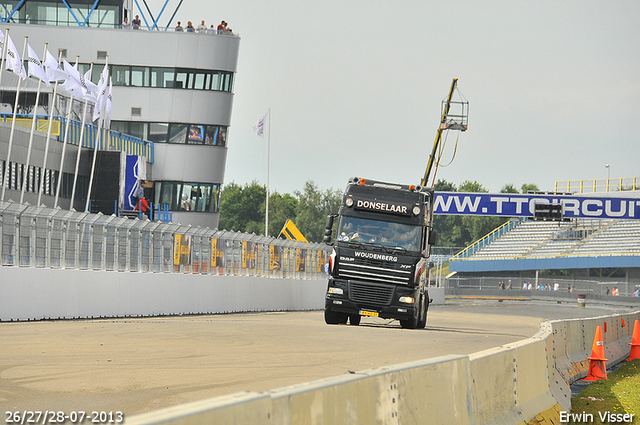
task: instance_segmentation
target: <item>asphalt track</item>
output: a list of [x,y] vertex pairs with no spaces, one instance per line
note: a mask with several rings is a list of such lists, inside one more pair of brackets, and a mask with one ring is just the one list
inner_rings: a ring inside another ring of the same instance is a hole
[[8,411],[120,411],[129,415],[240,391],[263,391],[372,368],[450,354],[469,354],[533,336],[542,320],[597,316],[616,312],[615,308],[591,306],[580,308],[576,304],[511,301],[487,301],[463,300],[430,307],[426,330],[402,330],[397,321],[363,318],[360,326],[329,326],[324,324],[322,312],[289,312],[125,319],[83,320],[0,323],[0,411],[6,421]]

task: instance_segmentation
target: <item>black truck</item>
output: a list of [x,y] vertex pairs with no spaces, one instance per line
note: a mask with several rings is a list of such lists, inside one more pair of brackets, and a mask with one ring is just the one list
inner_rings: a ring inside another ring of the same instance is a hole
[[[427,284],[428,262],[431,247],[435,242],[435,234],[432,229],[434,194],[433,189],[419,186],[387,183],[359,178],[352,178],[348,182],[338,215],[327,216],[324,242],[334,245],[328,266],[329,276],[324,315],[326,324],[344,324],[359,325],[362,316],[398,319],[402,327],[412,329],[425,328],[429,303]],[[332,230],[337,217],[337,231],[334,239]]]

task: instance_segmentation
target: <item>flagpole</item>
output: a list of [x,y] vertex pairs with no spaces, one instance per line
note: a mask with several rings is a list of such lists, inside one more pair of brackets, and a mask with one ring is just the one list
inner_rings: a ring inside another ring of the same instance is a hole
[[[27,183],[30,165],[30,159],[32,148],[33,138],[37,121],[37,112],[42,82],[41,78],[38,78],[38,84],[37,91],[33,113],[33,117],[29,141],[28,146],[26,164],[26,169],[23,176],[23,181],[21,193],[20,202],[22,204],[24,200],[24,195]],[[46,53],[47,43],[45,43],[43,58]],[[34,180],[36,171],[34,166]],[[31,55],[32,49],[30,48],[29,54]],[[34,57],[36,52],[33,52]],[[35,65],[31,64],[30,67]],[[42,171],[44,172],[44,168]]]
[[57,183],[55,199],[54,204],[54,208],[57,208],[62,178],[63,180],[63,167],[65,155],[66,147],[67,146],[69,130],[71,118],[71,114],[73,107],[74,97],[71,93],[69,104],[66,120],[63,140],[63,144],[60,163],[58,178]]
[[2,44],[2,49],[0,61],[0,88],[1,86],[2,77],[3,73],[2,70],[4,66],[6,56],[7,44],[7,38],[9,34],[9,28],[6,28],[6,34],[2,34],[1,32],[3,39]]
[[[15,128],[17,113],[19,94],[22,79],[22,75],[18,75],[18,82],[16,90],[16,94],[13,113],[13,117],[9,140],[8,150],[5,170],[3,182],[7,184],[2,185],[2,193],[0,201],[4,201],[5,195],[6,186],[8,186],[8,179],[10,164],[11,153]],[[27,44],[28,36],[25,36],[22,55],[23,58],[25,53]],[[6,38],[5,44],[9,42],[8,37]]]
[[270,121],[271,117],[270,108],[268,110],[268,125],[269,129],[267,146],[267,168],[266,201],[265,224],[265,236],[269,236],[269,231],[268,227],[269,219],[269,185],[270,163],[270,142],[271,126]]
[[[77,185],[77,179],[79,170],[79,166],[84,133],[86,121],[86,117],[88,105],[89,100],[85,97],[85,101],[83,111],[82,124],[81,126],[76,159],[74,178],[72,189],[71,199],[70,204],[70,209],[72,209],[74,205],[75,194]],[[92,61],[90,68],[92,74],[93,63]]]
[[[2,71],[4,67],[5,60],[8,42],[9,28],[6,28],[6,33],[1,35],[3,36],[2,43],[2,50],[0,58],[0,88],[1,86],[2,76],[4,73]],[[0,179],[0,183],[2,184],[2,197],[1,201],[4,201],[4,187],[8,184],[3,171],[3,174]],[[7,158],[6,166],[9,166],[8,160],[8,156]]]
[[[49,120],[47,136],[45,146],[44,157],[42,171],[42,175],[40,180],[40,184],[37,205],[41,205],[41,200],[42,194],[44,190],[44,175],[46,171],[48,154],[52,129],[53,116],[53,112],[56,98],[59,81],[57,79],[54,86],[53,93],[50,108]],[[45,43],[45,60],[48,53],[47,47],[48,43]],[[59,65],[61,58],[62,52],[59,50],[58,63]]]
[[[85,212],[89,212],[89,207],[95,169],[96,160],[98,148],[98,144],[102,142],[102,137],[101,128],[104,122],[103,118],[104,116],[103,112],[104,108],[101,102],[97,101],[94,108],[99,107],[100,111],[100,117],[98,121],[98,125],[95,143],[91,169],[86,203],[85,204]],[[106,59],[105,67],[108,67],[108,55]],[[98,92],[98,96],[102,95]],[[103,74],[102,72],[101,77],[102,79]]]

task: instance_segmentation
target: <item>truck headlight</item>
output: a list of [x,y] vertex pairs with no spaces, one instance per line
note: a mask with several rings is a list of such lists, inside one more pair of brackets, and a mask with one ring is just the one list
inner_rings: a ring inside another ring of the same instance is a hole
[[333,294],[342,295],[344,292],[342,288],[332,287],[331,286],[328,290],[328,293]]
[[401,303],[412,304],[416,301],[415,300],[413,297],[407,296],[403,296],[399,298],[399,300]]

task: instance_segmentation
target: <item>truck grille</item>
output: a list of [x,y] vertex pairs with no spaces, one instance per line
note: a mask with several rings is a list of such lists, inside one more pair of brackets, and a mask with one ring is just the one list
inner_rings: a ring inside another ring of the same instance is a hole
[[411,269],[403,270],[395,269],[401,265],[393,262],[371,260],[371,259],[356,258],[354,262],[340,262],[338,266],[338,276],[342,278],[351,279],[355,279],[370,282],[388,283],[397,284],[408,285],[411,278]]
[[392,301],[395,287],[388,285],[376,285],[366,284],[350,281],[349,284],[349,299],[354,302],[373,307],[377,307],[389,305]]

